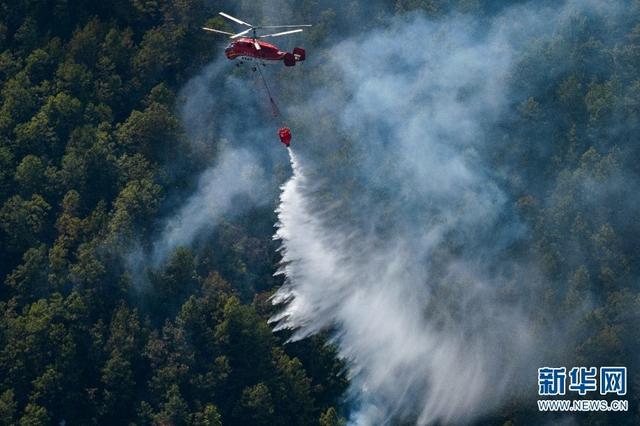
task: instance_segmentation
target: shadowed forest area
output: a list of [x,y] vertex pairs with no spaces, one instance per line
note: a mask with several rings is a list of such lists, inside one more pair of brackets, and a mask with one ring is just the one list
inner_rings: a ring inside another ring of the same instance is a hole
[[[505,8],[504,2],[467,0],[315,1],[116,0],[105,2],[78,0],[0,0],[0,424],[322,425],[345,425],[353,407],[347,364],[329,342],[331,330],[285,345],[291,331],[273,332],[267,321],[276,311],[269,298],[283,280],[275,275],[280,258],[278,241],[273,241],[277,192],[288,172],[278,169],[268,183],[271,199],[222,221],[193,247],[179,245],[158,265],[130,254],[150,250],[167,217],[198,185],[198,178],[219,157],[222,135],[210,135],[211,145],[191,144],[180,116],[181,89],[209,63],[222,57],[225,41],[202,32],[201,25],[233,30],[217,13],[224,10],[253,22],[277,21],[280,4],[287,8],[286,20],[315,25],[301,39],[309,58],[326,58],[335,42],[388,24],[390,20],[416,14],[437,22],[455,14],[487,19]],[[563,357],[587,365],[625,365],[629,372],[629,413],[580,415],[575,421],[596,424],[638,424],[640,390],[640,246],[640,194],[640,3],[631,0],[622,18],[576,13],[570,26],[525,43],[505,83],[511,93],[509,110],[488,133],[494,142],[481,154],[507,196],[507,204],[527,230],[517,244],[508,247],[514,257],[525,255],[540,265],[536,297],[546,308],[533,317],[543,330],[548,324],[568,324],[562,335]],[[343,133],[324,145],[303,146],[311,152],[333,151],[316,162],[324,174],[336,177],[363,155]],[[538,414],[530,396],[517,395],[485,421],[491,424],[539,423],[556,417]],[[330,77],[306,63],[290,87],[278,87],[281,105],[298,99],[303,86],[340,90]],[[292,144],[333,128],[329,113],[311,117],[303,113],[291,120],[299,129]],[[350,180],[327,197],[345,197],[359,192],[358,182]],[[214,123],[227,112],[223,101],[209,119]],[[414,423],[412,416],[393,420],[393,424]],[[446,254],[458,251],[453,239]],[[375,58],[362,66],[375,68]]]
[[[0,257],[1,301],[0,349],[0,424],[133,424],[268,425],[332,423],[346,385],[342,366],[320,337],[284,347],[282,337],[274,336],[266,322],[271,307],[266,298],[275,281],[271,276],[277,260],[271,234],[275,217],[271,208],[232,223],[226,223],[215,238],[213,253],[198,255],[187,248],[177,249],[165,264],[149,272],[150,282],[139,289],[132,283],[123,258],[133,239],[149,239],[158,225],[158,215],[167,196],[192,187],[197,176],[214,157],[193,156],[175,112],[176,94],[185,81],[220,53],[220,44],[199,29],[205,19],[232,7],[231,2],[205,5],[202,1],[173,2],[119,1],[109,2],[29,1],[0,3],[0,79],[1,83],[0,144]],[[259,288],[243,288],[247,274],[263,280]],[[180,162],[189,166],[167,172],[171,162]]]

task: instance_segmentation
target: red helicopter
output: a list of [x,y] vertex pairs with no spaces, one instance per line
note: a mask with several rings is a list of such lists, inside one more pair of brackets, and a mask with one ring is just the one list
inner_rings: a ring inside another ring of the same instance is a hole
[[[202,30],[229,35],[233,41],[225,48],[225,53],[228,59],[234,59],[238,57],[247,60],[252,60],[265,61],[284,61],[285,66],[295,66],[296,62],[304,61],[306,56],[304,49],[296,47],[292,52],[281,51],[277,46],[260,40],[269,37],[277,37],[301,32],[304,30],[298,27],[311,27],[311,25],[287,25],[255,26],[234,17],[223,12],[219,12],[220,15],[249,28],[236,34],[202,26]],[[277,33],[258,35],[256,30],[263,29],[274,29],[276,28],[297,28],[295,29]],[[250,33],[252,36],[245,36]]]
[[[223,12],[218,13],[224,17],[249,28],[236,34],[207,27],[202,27],[203,30],[228,35],[233,40],[229,46],[225,49],[225,53],[228,59],[240,58],[248,61],[257,60],[264,66],[266,61],[278,61],[282,60],[286,66],[294,66],[297,62],[305,60],[306,55],[304,49],[296,47],[292,52],[281,51],[277,46],[260,40],[260,39],[270,37],[276,37],[301,32],[304,30],[296,27],[309,27],[312,25],[289,25],[267,26],[254,26],[250,24]],[[253,71],[258,70],[266,88],[275,118],[281,115],[273,98],[268,84],[259,66],[253,67]],[[291,131],[287,126],[278,128],[278,135],[282,144],[289,148],[292,137]],[[258,35],[256,30],[263,29],[274,29],[276,28],[297,28],[295,29],[277,33]],[[235,64],[239,67],[242,62]],[[251,33],[250,37],[245,35]]]

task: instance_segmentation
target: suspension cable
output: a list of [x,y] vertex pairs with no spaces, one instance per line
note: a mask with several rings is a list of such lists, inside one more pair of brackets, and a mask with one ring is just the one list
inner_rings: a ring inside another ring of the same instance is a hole
[[257,68],[261,77],[268,94],[272,109],[272,114],[273,112],[274,117],[281,117],[280,111],[278,107],[273,98],[272,93],[268,84],[262,72],[261,65],[263,64],[258,63]]

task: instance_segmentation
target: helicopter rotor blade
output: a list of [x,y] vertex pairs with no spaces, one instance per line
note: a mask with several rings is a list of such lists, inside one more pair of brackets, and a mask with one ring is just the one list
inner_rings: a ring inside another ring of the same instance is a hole
[[246,30],[236,34],[233,34],[229,37],[232,39],[240,37],[252,31],[252,28],[250,28]]
[[275,25],[259,26],[254,28],[262,29],[266,29],[285,28],[291,28],[308,27],[312,27],[312,25],[308,24],[302,24],[298,25]]
[[200,27],[204,30],[212,32],[219,33],[227,35],[233,36],[233,33],[228,32],[219,30],[206,27]]
[[261,50],[261,48],[259,44],[255,39],[254,41],[254,45],[256,49],[257,50]]
[[236,22],[243,25],[254,28],[253,27],[253,26],[241,20],[223,12],[219,12],[220,15],[226,18]]
[[295,29],[297,30],[286,31],[278,33],[262,35],[257,38],[273,37],[276,37],[291,34],[300,32],[304,31],[301,29]]

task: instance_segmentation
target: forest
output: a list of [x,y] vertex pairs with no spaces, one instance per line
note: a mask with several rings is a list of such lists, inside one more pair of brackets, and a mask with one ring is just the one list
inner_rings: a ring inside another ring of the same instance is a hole
[[[310,58],[293,72],[279,66],[268,75],[294,131],[293,148],[305,151],[314,175],[326,178],[317,193],[319,205],[348,199],[328,222],[358,230],[372,228],[381,240],[406,231],[401,224],[446,207],[437,197],[412,205],[394,179],[403,180],[393,153],[376,165],[375,177],[368,166],[392,141],[366,147],[360,130],[336,124],[359,95],[349,93],[331,66],[318,66],[352,48],[344,44],[412,20],[446,26],[451,17],[473,18],[481,28],[510,7],[526,7],[531,3],[469,0],[326,1],[88,0],[0,0],[0,425],[346,425],[363,404],[351,360],[342,355],[338,322],[290,341],[295,329],[275,329],[269,321],[280,309],[269,299],[285,281],[277,272],[283,254],[273,237],[279,189],[290,173],[286,156],[270,123],[257,125],[261,153],[271,145],[261,202],[233,198],[234,214],[223,215],[211,230],[184,244],[171,245],[155,261],[150,255],[169,218],[198,190],[202,177],[230,145],[253,137],[251,131],[231,141],[228,123],[238,105],[266,122],[270,119],[266,97],[250,70],[229,67],[206,88],[214,94],[236,90],[229,81],[252,80],[238,92],[242,98],[217,100],[206,112],[206,125],[197,131],[186,124],[187,86],[211,64],[223,61],[226,41],[201,31],[203,24],[230,31],[234,28],[217,14],[222,10],[258,23],[300,22],[315,25],[298,39]],[[459,148],[489,171],[505,205],[474,244],[467,243],[466,229],[453,230],[428,261],[439,281],[430,288],[435,297],[423,307],[437,319],[447,304],[430,305],[457,292],[443,266],[453,257],[491,250],[485,241],[501,239],[501,214],[517,218],[518,234],[499,252],[519,261],[507,274],[534,264],[527,290],[517,288],[518,278],[505,279],[499,298],[531,301],[526,314],[537,333],[562,323],[562,331],[547,336],[563,349],[550,352],[544,362],[571,365],[623,365],[628,368],[629,413],[582,413],[568,419],[579,424],[638,424],[640,420],[640,247],[640,195],[640,2],[620,1],[625,13],[613,13],[597,5],[585,12],[578,8],[562,26],[517,42],[503,79],[506,106],[493,121],[477,120],[487,142],[477,152]],[[491,411],[463,421],[505,425],[565,421],[563,416],[536,412],[535,385],[526,392],[514,392]],[[417,424],[421,413],[411,405],[386,416],[388,424]],[[357,65],[373,75],[386,72],[372,54]],[[423,41],[445,56],[449,47],[435,39]],[[468,86],[455,99],[473,98],[477,87]],[[485,274],[501,274],[505,264],[491,263]],[[345,104],[325,105],[319,96],[332,96]],[[393,186],[377,183],[377,176],[387,174]],[[460,419],[440,417],[436,423],[454,423]],[[395,223],[378,232],[377,225],[389,221]],[[541,1],[535,8],[561,3]],[[458,305],[446,312],[456,318]],[[426,104],[434,95],[421,93]]]

